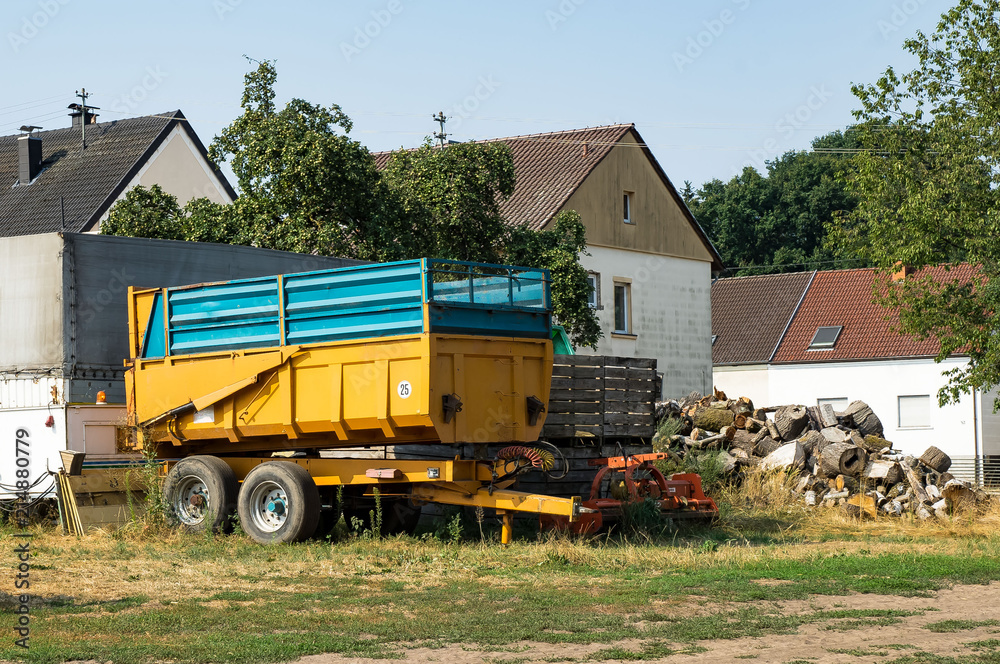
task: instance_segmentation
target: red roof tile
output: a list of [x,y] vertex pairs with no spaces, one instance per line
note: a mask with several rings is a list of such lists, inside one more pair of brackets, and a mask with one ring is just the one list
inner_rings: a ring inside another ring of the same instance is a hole
[[711,288],[712,332],[716,339],[712,348],[713,364],[761,364],[769,362],[814,274],[813,272],[803,272],[717,279]]
[[[516,185],[514,194],[503,203],[501,209],[505,218],[514,223],[526,224],[535,229],[540,228],[555,216],[559,209],[593,169],[632,128],[632,123],[574,130],[489,139],[480,142],[503,142],[510,147],[516,174]],[[379,169],[388,163],[391,152],[373,153]]]
[[[895,331],[898,321],[898,314],[887,310],[873,302],[872,288],[878,276],[873,268],[818,272],[773,359],[773,363],[797,363],[917,357],[931,357],[937,354],[940,345],[933,339],[918,341]],[[843,326],[833,348],[826,350],[807,350],[816,331],[820,326]],[[949,281],[968,281],[975,272],[972,266],[965,264],[946,269],[942,266],[928,269],[933,278]]]
[[[516,177],[515,190],[511,197],[501,203],[501,211],[507,221],[513,224],[523,224],[539,230],[552,219],[598,164],[631,132],[670,192],[687,216],[690,223],[714,258],[713,269],[723,269],[721,258],[702,228],[688,211],[681,198],[632,124],[619,124],[589,128],[489,139],[480,142],[504,142],[511,150]],[[392,152],[372,153],[378,168],[383,168],[388,162]]]

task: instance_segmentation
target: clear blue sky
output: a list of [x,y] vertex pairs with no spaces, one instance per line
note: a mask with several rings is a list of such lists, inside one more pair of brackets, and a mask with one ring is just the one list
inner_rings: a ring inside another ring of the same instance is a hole
[[54,129],[68,125],[65,109],[81,86],[94,93],[89,103],[101,107],[101,121],[182,109],[206,144],[238,114],[244,74],[251,67],[241,55],[277,60],[279,104],[297,96],[318,104],[339,103],[356,124],[351,135],[373,150],[415,146],[437,129],[431,114],[444,110],[452,139],[468,140],[633,121],[674,183],[727,179],[746,165],[758,166],[787,150],[808,148],[811,138],[847,126],[857,105],[849,85],[874,82],[888,64],[906,70],[914,64],[900,46],[918,29],[929,33],[954,0],[844,0],[835,3],[782,0],[635,1],[569,0],[458,2],[403,0],[284,2],[257,0],[177,0],[167,3],[85,0],[5,0],[2,10],[3,95],[0,99],[0,134],[12,134],[25,122]]

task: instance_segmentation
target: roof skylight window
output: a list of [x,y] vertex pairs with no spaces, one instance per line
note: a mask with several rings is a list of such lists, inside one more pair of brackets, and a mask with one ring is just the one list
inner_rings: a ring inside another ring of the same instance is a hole
[[808,350],[817,350],[832,349],[835,345],[843,326],[821,326],[816,331],[809,345]]

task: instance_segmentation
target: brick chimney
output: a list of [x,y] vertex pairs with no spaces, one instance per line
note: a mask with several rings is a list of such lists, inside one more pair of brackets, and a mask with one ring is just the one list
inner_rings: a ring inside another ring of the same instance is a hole
[[91,112],[92,107],[85,108],[79,104],[69,104],[69,108],[73,111],[69,114],[72,119],[72,128],[78,128],[84,124],[96,124],[97,120],[98,114]]
[[29,134],[18,137],[17,141],[18,151],[18,180],[21,185],[26,185],[36,178],[41,170],[42,156],[42,139]]
[[892,282],[898,282],[903,281],[914,273],[915,269],[911,266],[905,265],[901,262],[897,262],[895,265],[895,271],[892,276]]

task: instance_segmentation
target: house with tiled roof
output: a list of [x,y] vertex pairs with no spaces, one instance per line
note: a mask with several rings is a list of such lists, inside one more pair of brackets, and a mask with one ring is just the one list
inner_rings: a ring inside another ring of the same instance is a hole
[[[831,404],[838,411],[859,398],[869,404],[882,421],[886,436],[899,450],[918,455],[933,444],[953,457],[956,473],[981,482],[982,464],[1000,462],[1000,417],[992,412],[995,393],[973,392],[958,403],[939,407],[936,392],[948,382],[944,372],[965,366],[969,358],[957,354],[935,363],[939,347],[935,339],[919,340],[897,333],[898,315],[873,302],[873,288],[879,275],[871,268],[719,279],[712,286],[714,385],[731,396],[748,396],[760,405],[804,404],[813,405]],[[974,273],[971,265],[929,268],[930,275],[943,281],[968,281]],[[908,278],[903,270],[895,278]]]
[[[664,380],[664,394],[674,396],[711,389],[710,288],[712,273],[723,269],[721,258],[632,123],[608,126],[492,139],[510,146],[516,178],[515,193],[501,204],[507,222],[537,229],[547,229],[560,211],[576,210],[587,228],[588,254],[580,260],[589,273],[592,287],[591,305],[597,310],[604,336],[596,351],[578,350],[607,355],[656,358]],[[378,165],[386,165],[392,153],[375,153]]]
[[112,205],[135,185],[149,186],[156,184],[183,203],[195,197],[206,197],[214,202],[229,203],[235,199],[236,193],[223,174],[208,158],[206,149],[181,111],[97,123],[97,114],[84,110],[73,110],[69,126],[0,137],[0,237],[6,237],[57,232],[97,232]]

